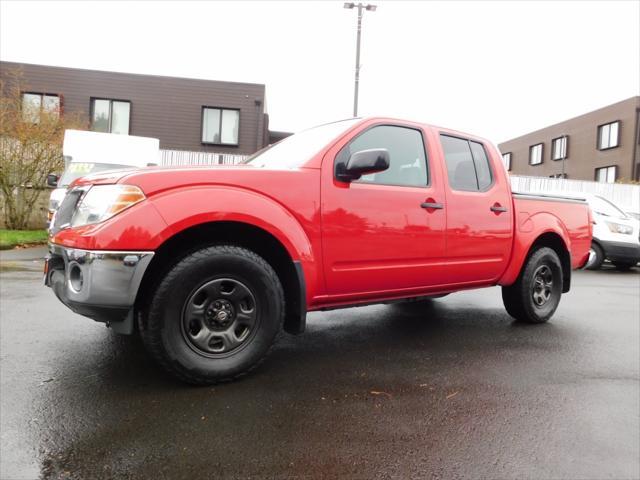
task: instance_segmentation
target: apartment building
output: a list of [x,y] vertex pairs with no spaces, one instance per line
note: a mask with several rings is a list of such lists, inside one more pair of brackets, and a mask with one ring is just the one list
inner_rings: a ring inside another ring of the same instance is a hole
[[1,61],[0,66],[0,79],[10,82],[15,71],[19,71],[24,84],[23,95],[23,114],[35,121],[42,108],[60,113],[77,112],[85,118],[89,129],[96,131],[159,138],[161,149],[170,149],[240,155],[249,155],[270,143],[265,97],[265,85],[257,84],[111,72],[9,62]]
[[640,95],[625,100],[541,129],[499,144],[505,165],[512,174],[517,175],[579,179],[610,183],[627,180],[640,180]]

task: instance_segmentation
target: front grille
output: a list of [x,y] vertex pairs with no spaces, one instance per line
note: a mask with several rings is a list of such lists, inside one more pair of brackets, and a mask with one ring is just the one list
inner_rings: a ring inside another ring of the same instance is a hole
[[54,223],[50,229],[50,233],[53,234],[57,233],[60,229],[66,226],[70,223],[77,204],[84,193],[85,189],[75,189],[68,191],[55,214]]

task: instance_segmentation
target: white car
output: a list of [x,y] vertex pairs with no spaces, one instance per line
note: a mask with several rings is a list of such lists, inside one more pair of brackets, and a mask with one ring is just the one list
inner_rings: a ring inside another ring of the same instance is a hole
[[613,203],[597,195],[584,195],[591,209],[593,217],[593,237],[590,255],[586,268],[593,270],[599,269],[605,260],[610,260],[619,270],[626,270],[636,265],[640,260],[640,222],[625,213]]
[[77,178],[101,171],[140,168],[159,164],[159,140],[154,138],[75,130],[65,130],[63,153],[65,160],[65,171],[60,177],[52,173],[47,177],[47,185],[54,188],[50,196],[48,216],[48,223],[52,220],[54,214],[64,197],[68,186]]

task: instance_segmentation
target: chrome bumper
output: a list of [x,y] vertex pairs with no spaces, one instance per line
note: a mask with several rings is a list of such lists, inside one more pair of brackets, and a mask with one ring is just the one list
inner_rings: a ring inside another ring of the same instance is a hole
[[123,321],[131,311],[144,274],[154,254],[152,251],[93,251],[70,248],[54,244],[49,244],[49,253],[45,267],[45,284],[53,289],[56,295],[61,301],[75,312],[106,323]]

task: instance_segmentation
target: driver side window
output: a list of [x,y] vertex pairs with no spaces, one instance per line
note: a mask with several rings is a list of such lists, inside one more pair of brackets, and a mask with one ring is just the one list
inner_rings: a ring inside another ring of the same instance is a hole
[[404,186],[423,187],[428,185],[428,169],[424,144],[421,132],[415,129],[404,127],[383,125],[372,127],[361,134],[344,147],[338,154],[336,158],[336,163],[342,162],[346,164],[352,154],[363,150],[374,149],[385,149],[389,152],[390,162],[389,170],[363,176],[355,183],[391,185]]

